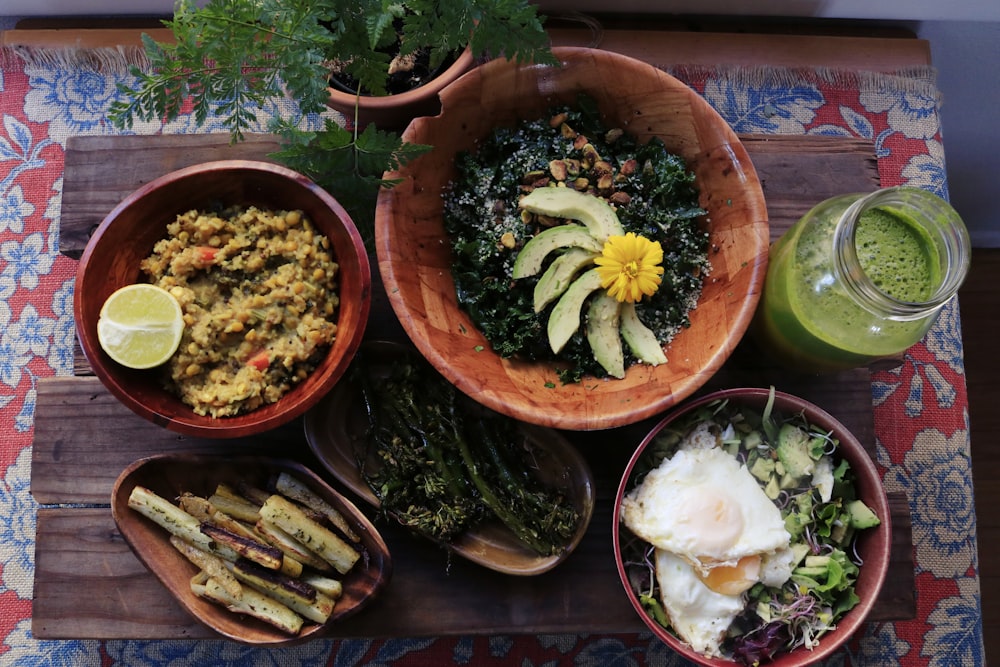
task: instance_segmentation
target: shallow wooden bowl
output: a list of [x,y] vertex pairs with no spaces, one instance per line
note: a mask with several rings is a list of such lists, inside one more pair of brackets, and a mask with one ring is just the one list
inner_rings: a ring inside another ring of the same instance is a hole
[[[105,217],[88,242],[78,267],[74,297],[74,313],[80,345],[96,375],[113,395],[137,414],[172,431],[209,438],[228,438],[248,435],[272,429],[302,414],[334,385],[350,363],[363,335],[370,307],[371,272],[363,242],[351,218],[336,200],[302,175],[278,165],[261,162],[231,160],[205,163],[171,172],[135,191]],[[199,415],[162,387],[156,370],[132,370],[115,363],[102,349],[97,338],[97,321],[103,304],[109,295],[122,286],[145,281],[138,266],[150,254],[155,243],[166,235],[166,225],[187,210],[251,204],[274,209],[301,209],[330,240],[335,260],[340,265],[338,328],[336,341],[311,375],[276,402],[239,416],[220,418]]]
[[[500,59],[473,70],[443,90],[441,115],[413,120],[403,135],[407,141],[433,145],[433,151],[411,162],[397,174],[407,180],[379,197],[376,218],[376,245],[379,267],[391,304],[410,338],[436,368],[466,394],[494,410],[531,423],[571,430],[603,429],[631,423],[656,414],[693,393],[721,367],[743,335],[755,309],[766,270],[768,243],[767,215],[761,187],[747,153],[734,132],[702,98],[683,83],[645,63],[612,53],[582,48],[556,48],[562,67],[518,66]],[[622,380],[561,385],[551,365],[500,358],[457,303],[452,275],[450,247],[442,225],[442,191],[455,174],[453,164],[456,153],[472,149],[496,127],[542,117],[555,104],[573,104],[581,91],[595,98],[608,127],[621,127],[642,141],[659,136],[670,150],[683,156],[695,174],[710,236],[712,272],[706,281],[689,329],[682,331],[667,349],[669,363],[656,367],[633,365]]]
[[[857,552],[863,563],[854,589],[861,601],[837,621],[836,629],[825,634],[812,651],[802,648],[781,655],[765,664],[775,667],[799,667],[821,661],[832,654],[860,629],[878,597],[890,565],[892,534],[891,515],[887,497],[878,471],[870,455],[854,435],[842,424],[823,409],[805,400],[783,392],[775,392],[774,410],[786,415],[801,414],[813,426],[832,433],[839,441],[838,454],[848,461],[855,475],[857,495],[876,513],[881,522],[878,526],[862,531],[857,539]],[[636,591],[631,587],[622,558],[623,541],[632,534],[621,524],[621,501],[634,486],[633,474],[636,464],[659,433],[699,407],[717,400],[727,400],[737,405],[746,405],[762,411],[768,400],[769,390],[762,388],[734,388],[708,394],[670,413],[649,432],[631,458],[625,470],[615,498],[612,526],[614,550],[618,572],[626,593],[633,607],[654,635],[695,664],[710,667],[736,667],[739,663],[700,655],[655,621],[643,609]]]
[[[121,534],[139,559],[163,584],[187,612],[202,623],[225,637],[249,644],[286,644],[321,635],[325,628],[358,612],[374,599],[391,578],[392,562],[386,545],[373,525],[351,502],[335,491],[312,471],[295,462],[259,457],[217,457],[182,454],[171,454],[142,459],[134,463],[121,473],[114,486],[111,500],[113,517]],[[219,483],[236,484],[240,479],[265,489],[270,476],[284,471],[301,481],[341,512],[361,539],[362,557],[351,571],[342,578],[344,589],[327,624],[321,625],[307,621],[299,635],[290,636],[260,621],[230,612],[222,607],[192,595],[189,582],[198,570],[169,543],[169,535],[165,530],[128,507],[128,499],[134,487],[141,485],[172,501],[181,493],[186,491],[202,496],[211,495]]]
[[[485,524],[467,532],[446,547],[456,554],[484,567],[507,574],[524,576],[537,575],[549,571],[564,561],[581,541],[589,525],[595,501],[595,492],[592,474],[588,464],[575,447],[555,430],[521,423],[522,435],[535,453],[539,477],[548,484],[562,490],[573,502],[581,517],[577,530],[563,551],[555,555],[541,556],[518,540],[510,530],[498,522]],[[345,380],[304,417],[307,442],[321,464],[345,486],[371,506],[378,507],[380,503],[360,473],[358,465],[359,452],[363,452],[367,419],[359,387],[356,383]],[[387,371],[414,350],[396,343],[373,341],[363,344],[361,354],[368,355]]]

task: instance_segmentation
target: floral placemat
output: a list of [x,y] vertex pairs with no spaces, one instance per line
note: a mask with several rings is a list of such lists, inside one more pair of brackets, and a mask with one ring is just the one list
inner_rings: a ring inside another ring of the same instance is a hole
[[[320,640],[285,649],[252,648],[226,641],[36,641],[30,634],[36,504],[29,493],[32,429],[37,379],[72,373],[73,343],[72,297],[75,263],[57,251],[65,141],[69,136],[117,134],[107,120],[108,107],[119,95],[116,86],[131,79],[111,54],[32,54],[28,56],[0,49],[0,501],[0,665],[64,666],[267,665],[551,665],[683,665],[688,664],[649,634],[461,637],[378,640]],[[915,620],[873,623],[825,665],[890,665],[977,666],[984,664],[966,392],[957,304],[950,305],[923,342],[911,349],[898,369],[876,373],[872,386],[879,465],[888,491],[905,491],[911,503],[918,608]],[[806,69],[691,68],[663,66],[703,95],[739,133],[823,134],[866,138],[875,145],[882,185],[917,185],[947,197],[939,118],[940,99],[931,69],[916,69],[891,75]],[[188,114],[167,125],[148,124],[133,128],[138,133],[183,133],[197,131]],[[261,132],[272,114],[295,114],[294,105],[259,110]]]

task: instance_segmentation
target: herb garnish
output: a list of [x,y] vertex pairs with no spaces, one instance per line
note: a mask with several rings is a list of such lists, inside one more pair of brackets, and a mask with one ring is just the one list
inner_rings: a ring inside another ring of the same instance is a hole
[[379,362],[360,352],[352,367],[352,377],[362,386],[369,427],[357,453],[360,473],[379,500],[383,511],[411,529],[441,543],[451,542],[463,533],[491,520],[501,522],[521,541],[542,556],[554,555],[565,549],[582,519],[568,495],[541,482],[537,473],[538,448],[529,441],[513,419],[486,410],[471,402],[414,351],[394,363],[386,376]]

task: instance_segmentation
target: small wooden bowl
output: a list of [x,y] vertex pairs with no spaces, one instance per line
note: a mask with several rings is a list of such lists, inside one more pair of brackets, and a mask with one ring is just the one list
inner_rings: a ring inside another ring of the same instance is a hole
[[[499,522],[485,524],[467,532],[446,547],[455,553],[486,568],[507,574],[525,576],[536,575],[549,571],[564,561],[573,551],[586,533],[593,511],[595,496],[593,477],[588,464],[575,447],[556,431],[527,424],[521,424],[522,433],[536,454],[539,476],[544,482],[562,490],[573,502],[581,518],[577,530],[563,551],[555,555],[541,556],[518,540],[514,534]],[[313,409],[305,414],[306,437],[312,451],[324,467],[345,486],[371,506],[379,507],[380,503],[360,473],[358,466],[358,452],[363,450],[367,419],[361,400],[360,387],[350,380],[339,385]],[[362,354],[370,355],[387,371],[407,355],[417,353],[406,346],[389,342],[373,341],[362,345]]]
[[[839,440],[838,454],[849,462],[856,478],[855,486],[858,495],[878,516],[881,523],[877,526],[863,531],[858,537],[857,552],[863,562],[854,588],[861,601],[837,621],[836,628],[820,638],[818,645],[811,651],[801,647],[778,656],[765,664],[771,667],[799,667],[821,661],[839,648],[860,628],[877,600],[890,565],[892,535],[891,514],[886,493],[872,458],[855,436],[839,421],[816,405],[790,394],[775,391],[774,410],[785,415],[801,414],[813,426],[830,433]],[[634,487],[633,471],[646,449],[661,431],[669,428],[679,419],[706,404],[721,400],[762,410],[767,402],[770,390],[762,388],[734,388],[708,394],[672,412],[656,425],[640,444],[627,465],[616,495],[612,523],[612,533],[617,569],[625,591],[633,607],[654,635],[693,663],[709,667],[736,667],[740,663],[716,658],[708,658],[696,652],[649,616],[642,607],[636,591],[631,587],[622,556],[623,534],[632,535],[621,523],[621,505],[623,497]]]
[[[371,272],[363,242],[351,218],[336,200],[302,175],[278,165],[252,161],[233,160],[203,163],[166,174],[135,191],[106,216],[89,241],[78,265],[73,310],[80,344],[95,374],[113,395],[137,414],[172,431],[206,438],[229,438],[249,435],[272,429],[302,414],[334,385],[349,365],[364,333],[370,306]],[[166,236],[166,225],[187,210],[216,208],[220,206],[249,205],[286,210],[301,209],[330,240],[334,259],[340,265],[338,331],[334,344],[310,376],[276,402],[239,416],[219,418],[198,415],[178,398],[163,388],[156,370],[132,370],[115,363],[102,349],[97,338],[97,323],[103,303],[118,287],[144,281],[138,265],[150,254],[155,243]]]
[[470,48],[466,48],[457,57],[454,62],[425,84],[406,92],[390,95],[357,95],[353,93],[333,87],[328,88],[329,97],[327,105],[343,114],[348,121],[353,121],[356,111],[358,127],[363,128],[372,123],[380,129],[401,131],[414,117],[439,113],[440,107],[439,95],[442,89],[470,69],[475,64],[475,59]]
[[[406,179],[400,185],[380,193],[376,215],[376,245],[379,267],[391,304],[410,338],[431,363],[463,392],[491,409],[530,423],[570,430],[604,429],[629,424],[654,415],[693,393],[721,367],[746,331],[757,303],[766,270],[769,235],[764,197],[755,170],[737,135],[703,98],[681,82],[650,65],[618,54],[583,48],[555,48],[562,67],[519,66],[504,60],[492,61],[469,72],[442,92],[442,112],[436,117],[415,119],[403,134],[406,141],[434,145],[434,149],[390,176]],[[457,301],[451,272],[451,250],[442,222],[442,191],[455,175],[455,154],[473,149],[496,128],[539,118],[555,105],[574,103],[581,92],[595,99],[608,127],[621,127],[642,142],[660,136],[668,149],[682,156],[694,172],[710,236],[711,270],[689,327],[678,334],[667,350],[668,363],[659,366],[633,365],[622,380],[562,384],[551,365],[504,359],[495,353]]]
[[[187,612],[208,627],[228,638],[250,644],[287,644],[321,635],[327,626],[357,613],[373,600],[391,578],[392,564],[388,548],[374,526],[352,503],[335,491],[312,471],[295,462],[258,457],[216,457],[180,454],[171,454],[137,460],[121,473],[114,486],[111,500],[113,517],[121,534],[139,559],[163,584]],[[282,471],[292,475],[340,511],[360,538],[363,555],[355,566],[342,580],[344,589],[326,625],[307,622],[298,636],[290,636],[261,621],[233,613],[213,603],[197,597],[190,591],[190,581],[198,569],[170,544],[168,532],[128,507],[128,499],[135,486],[144,486],[172,502],[183,491],[206,497],[212,494],[219,483],[234,485],[241,479],[264,489],[270,477]]]

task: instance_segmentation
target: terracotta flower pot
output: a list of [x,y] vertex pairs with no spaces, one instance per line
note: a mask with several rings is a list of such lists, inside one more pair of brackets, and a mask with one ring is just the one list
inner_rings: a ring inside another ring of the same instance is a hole
[[468,46],[455,60],[452,64],[427,83],[404,93],[380,96],[363,95],[358,97],[354,94],[330,87],[327,105],[343,114],[349,123],[353,123],[357,104],[357,123],[362,129],[369,124],[375,124],[379,129],[400,131],[406,127],[413,118],[421,116],[435,116],[440,110],[439,92],[445,87],[473,67],[474,59]]

